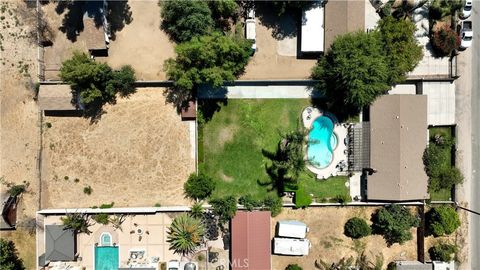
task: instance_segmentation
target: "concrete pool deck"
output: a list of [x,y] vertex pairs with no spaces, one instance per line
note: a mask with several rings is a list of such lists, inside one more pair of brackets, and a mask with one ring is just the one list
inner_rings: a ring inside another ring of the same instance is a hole
[[[311,171],[317,175],[317,179],[325,179],[332,176],[342,175],[346,175],[346,170],[340,172],[337,166],[341,161],[347,162],[347,157],[346,153],[347,148],[345,144],[345,140],[347,137],[348,132],[346,127],[338,122],[335,118],[334,121],[334,127],[333,131],[337,138],[337,145],[333,151],[333,158],[330,164],[326,167],[321,169],[307,163],[306,167]],[[316,108],[308,107],[303,110],[302,115],[303,124],[306,128],[310,130],[314,121],[319,117],[325,114],[328,116],[328,112],[324,112]]]

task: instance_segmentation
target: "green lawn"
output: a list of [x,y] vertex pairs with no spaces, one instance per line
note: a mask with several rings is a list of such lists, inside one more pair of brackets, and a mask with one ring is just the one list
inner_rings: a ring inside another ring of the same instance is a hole
[[[433,128],[429,128],[429,131],[430,139],[434,138],[437,134],[445,136],[446,138],[453,139],[453,129],[450,127],[431,127]],[[451,198],[451,190],[447,189],[442,189],[438,191],[431,191],[430,194],[431,200],[435,201],[439,201],[450,200]],[[452,160],[452,153],[453,149],[449,149],[447,150],[442,152],[442,160],[444,160],[445,166],[451,166],[453,165]]]
[[[268,192],[268,186],[262,186],[258,183],[270,182],[269,177],[266,173],[265,166],[269,161],[263,155],[261,150],[274,151],[280,138],[280,133],[296,129],[301,124],[299,119],[303,108],[310,105],[309,100],[295,99],[275,99],[249,100],[243,99],[241,100],[228,100],[228,105],[222,105],[221,109],[213,115],[212,119],[201,127],[199,139],[200,171],[214,178],[217,182],[217,188],[212,196],[234,195],[238,197],[245,194],[251,194],[258,199],[263,198]],[[327,180],[317,180],[310,174],[306,172],[301,175],[299,185],[306,192],[320,198],[333,197],[339,194],[348,194],[348,190],[345,186],[346,177],[339,177]]]

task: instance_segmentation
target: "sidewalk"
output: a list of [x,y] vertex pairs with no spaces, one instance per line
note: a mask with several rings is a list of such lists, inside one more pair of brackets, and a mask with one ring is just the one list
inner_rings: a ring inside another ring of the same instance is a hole
[[235,99],[307,99],[313,97],[317,98],[322,97],[316,90],[312,97],[312,87],[303,85],[250,85],[246,86],[242,85],[243,86],[228,86],[222,89],[217,90],[201,89],[198,94],[198,97],[204,99],[220,99],[224,98]]

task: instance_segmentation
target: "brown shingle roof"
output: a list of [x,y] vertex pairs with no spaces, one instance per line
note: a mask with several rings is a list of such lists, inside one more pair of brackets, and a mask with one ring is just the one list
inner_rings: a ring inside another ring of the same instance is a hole
[[86,45],[88,50],[102,50],[107,49],[105,38],[105,34],[104,30],[103,25],[101,25],[97,27],[95,24],[94,19],[90,18],[85,18],[84,21],[84,30],[82,34],[81,32],[81,36],[83,34],[86,41]]
[[329,0],[325,5],[325,52],[329,49],[336,36],[350,32],[354,32],[358,30],[365,30],[365,1],[361,0]]
[[232,220],[231,225],[231,260],[232,270],[271,270],[271,260],[270,256],[271,252],[270,221],[270,211],[262,211],[250,212],[238,211],[236,215]]
[[58,110],[76,110],[75,106],[71,103],[72,99],[72,91],[69,85],[65,84],[60,85],[41,85],[39,90],[38,99],[38,103],[41,110],[53,111]]
[[367,182],[368,192],[367,196],[369,200],[381,200],[402,201],[428,199],[427,189],[428,183],[428,178],[424,170],[422,156],[428,142],[427,133],[427,96],[421,95],[386,95],[377,99],[370,108],[370,128],[371,142],[370,165],[376,172],[369,176]]

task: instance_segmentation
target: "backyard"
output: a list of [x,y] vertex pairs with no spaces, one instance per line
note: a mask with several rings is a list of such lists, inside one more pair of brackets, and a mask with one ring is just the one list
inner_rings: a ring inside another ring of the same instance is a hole
[[[429,136],[431,141],[436,135],[440,135],[444,136],[449,140],[453,139],[453,131],[451,127],[433,127],[429,129]],[[438,191],[430,191],[430,196],[432,201],[447,201],[451,200],[451,190],[443,188]],[[454,151],[453,147],[445,150],[441,152],[442,158],[441,158],[444,163],[444,166],[453,166],[454,164],[452,157],[453,157]]]
[[[263,151],[274,151],[283,133],[297,129],[301,124],[299,119],[302,109],[309,105],[309,100],[301,99],[285,99],[243,100],[228,100],[227,104],[221,105],[220,110],[214,114],[212,118],[201,126],[199,133],[199,153],[200,171],[214,178],[217,184],[216,189],[213,196],[224,195],[234,195],[238,196],[250,194],[259,199],[263,197],[269,192],[273,192],[269,184],[271,180],[266,172],[265,166],[270,163],[268,158],[264,156]],[[314,178],[313,174],[306,171],[300,174],[299,181],[299,189],[320,199],[325,199],[348,194],[348,190],[345,184],[347,177],[336,177],[321,181]]]

